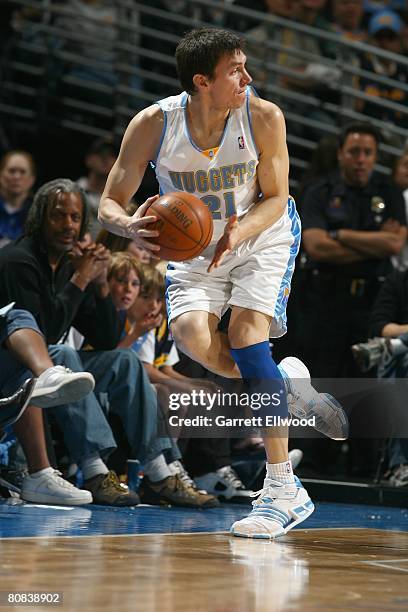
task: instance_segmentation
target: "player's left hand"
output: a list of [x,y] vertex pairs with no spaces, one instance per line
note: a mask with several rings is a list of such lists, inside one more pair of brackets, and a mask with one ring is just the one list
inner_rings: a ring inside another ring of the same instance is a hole
[[239,225],[237,215],[232,215],[229,219],[224,229],[224,233],[219,240],[216,246],[213,258],[206,272],[211,272],[213,269],[218,268],[225,256],[231,252],[236,247],[240,240],[239,233]]

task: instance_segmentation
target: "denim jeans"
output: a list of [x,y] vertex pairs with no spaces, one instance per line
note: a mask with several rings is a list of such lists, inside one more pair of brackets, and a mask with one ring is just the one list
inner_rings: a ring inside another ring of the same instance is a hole
[[408,465],[408,438],[395,438],[390,440],[388,449],[389,455],[389,466],[391,469],[402,464]]
[[[402,464],[408,464],[408,438],[391,438],[388,445],[389,462],[389,466],[391,469]],[[382,367],[380,365],[378,372],[379,377],[386,378],[408,378],[408,352],[394,358],[392,362]],[[408,345],[408,334],[403,334],[398,338]]]
[[156,393],[149,381],[142,364],[131,349],[120,349],[108,351],[77,351],[65,345],[50,345],[48,349],[53,362],[58,365],[63,365],[76,372],[87,371],[92,373],[96,382],[94,391],[80,401],[50,410],[63,433],[64,440],[73,461],[77,463],[96,452],[104,457],[117,447],[105,413],[97,398],[99,394],[106,394],[108,398],[109,412],[117,415],[120,419],[131,450],[131,457],[142,461],[154,459],[162,452],[172,448],[172,442],[167,438],[157,436],[158,411]]
[[[74,371],[89,371],[94,375],[96,382],[95,392],[75,403],[48,409],[62,429],[66,445],[73,461],[77,463],[95,453],[106,456],[117,447],[105,414],[95,394],[106,393],[109,401],[109,409],[119,416],[127,436],[133,457],[143,460],[153,459],[163,451],[169,451],[174,458],[179,458],[178,448],[173,441],[165,437],[157,438],[157,405],[156,394],[145,373],[143,366],[132,351],[123,349],[114,351],[78,352],[64,345],[49,346],[50,358],[58,365],[64,365]],[[34,317],[27,311],[12,308],[5,316],[0,317],[0,396],[5,397],[11,395],[32,373],[23,366],[3,345],[7,338],[14,332],[20,329],[31,329],[41,334]]]
[[15,358],[11,352],[4,347],[4,343],[11,334],[21,329],[31,329],[42,335],[34,318],[28,311],[17,309],[12,309],[4,315],[0,317],[0,397],[6,397],[13,394],[21,385],[26,379],[31,377],[32,373],[28,370]]

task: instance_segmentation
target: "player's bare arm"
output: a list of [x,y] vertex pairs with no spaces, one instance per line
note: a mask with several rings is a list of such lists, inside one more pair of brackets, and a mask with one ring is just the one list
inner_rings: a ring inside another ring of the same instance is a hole
[[251,109],[255,141],[259,150],[259,163],[257,169],[258,180],[262,199],[250,211],[240,223],[240,238],[244,240],[259,234],[276,223],[285,211],[289,195],[289,160],[286,139],[286,127],[283,112],[273,103],[254,97],[251,100]]
[[149,251],[155,251],[160,248],[151,243],[148,239],[158,235],[158,232],[149,230],[148,225],[157,219],[153,216],[143,216],[152,202],[157,199],[157,195],[147,199],[145,203],[139,207],[134,216],[129,216],[124,210],[139,187],[148,163],[155,158],[158,149],[163,128],[163,114],[159,107],[155,105],[141,111],[132,119],[124,135],[119,155],[108,177],[104,191],[102,195],[99,210],[99,220],[105,228],[116,234],[130,238]]
[[262,198],[240,222],[235,217],[231,217],[227,224],[223,235],[217,245],[213,260],[209,267],[209,271],[219,266],[224,256],[243,241],[261,233],[278,221],[286,209],[289,192],[288,182],[289,166],[288,152],[286,142],[286,130],[284,116],[280,109],[274,104],[256,97],[251,97],[251,111],[255,141],[259,150],[259,161],[257,169],[257,175]]

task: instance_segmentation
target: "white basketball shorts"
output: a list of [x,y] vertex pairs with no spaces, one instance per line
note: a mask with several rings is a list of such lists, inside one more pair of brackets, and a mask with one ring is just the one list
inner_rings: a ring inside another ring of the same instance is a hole
[[236,306],[258,311],[272,317],[270,333],[270,337],[279,337],[286,333],[286,309],[295,262],[300,245],[301,227],[294,200],[290,196],[286,211],[274,225],[257,236],[243,242],[231,253],[225,257],[220,267],[208,274],[207,269],[212,259],[215,245],[206,250],[205,255],[186,262],[170,262],[166,274],[166,298],[169,323],[183,313],[198,310],[209,312],[220,318],[229,307]]

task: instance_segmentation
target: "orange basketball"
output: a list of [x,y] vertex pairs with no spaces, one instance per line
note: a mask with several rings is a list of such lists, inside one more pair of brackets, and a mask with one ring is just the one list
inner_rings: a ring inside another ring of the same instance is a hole
[[160,197],[149,207],[145,214],[146,216],[153,215],[157,217],[157,221],[149,225],[148,230],[153,229],[160,232],[159,237],[149,239],[160,247],[159,256],[163,259],[170,261],[184,261],[199,256],[209,244],[213,233],[213,222],[211,214],[207,205],[194,195],[184,192],[171,192]]

